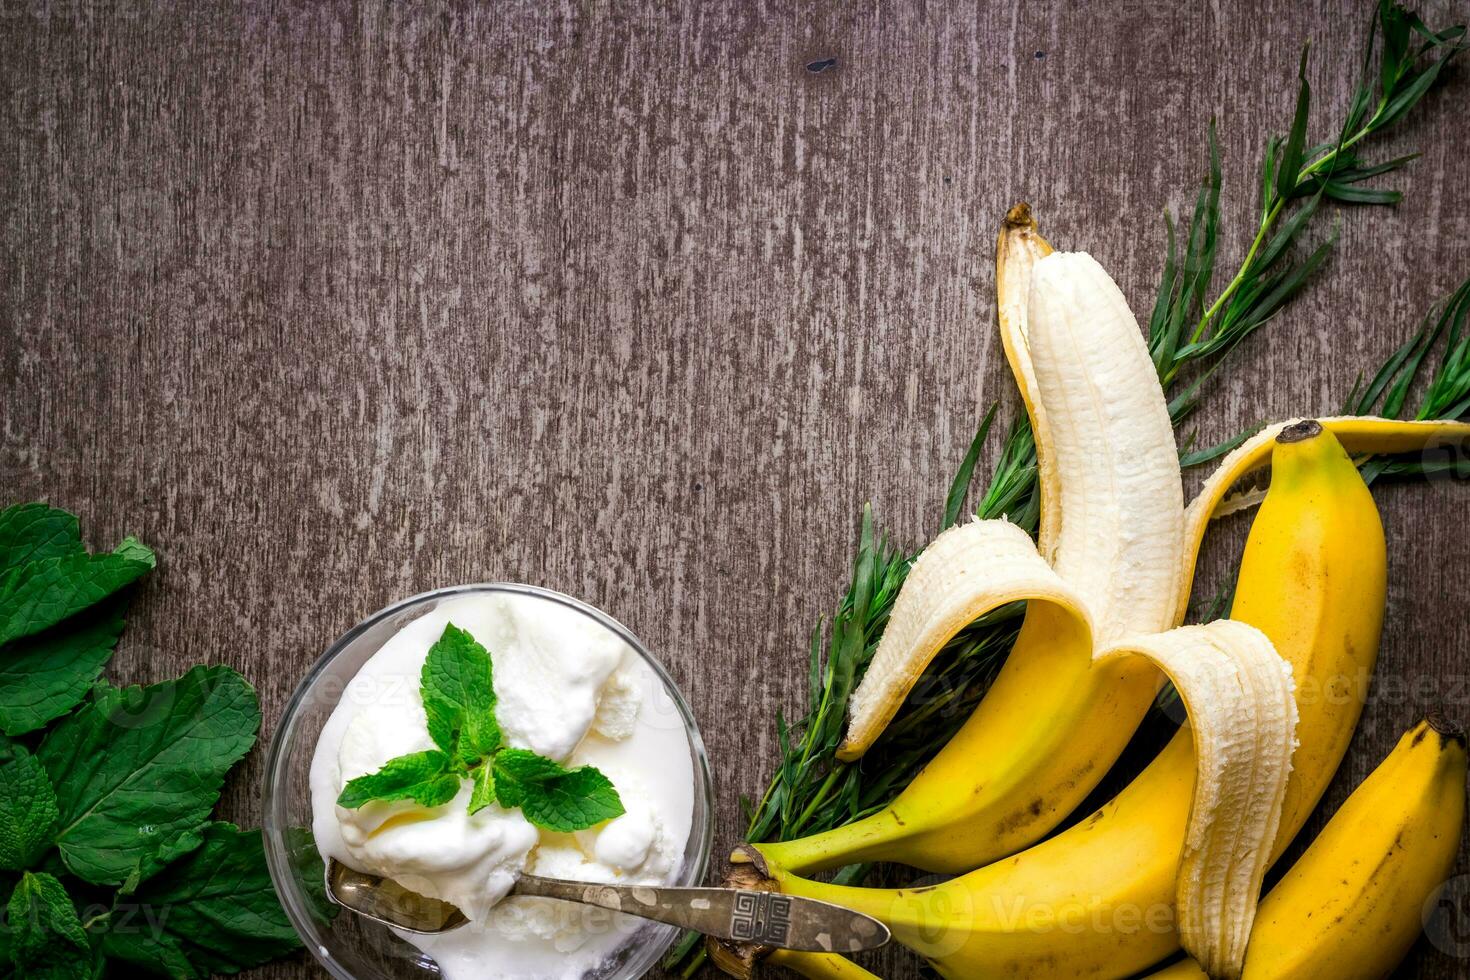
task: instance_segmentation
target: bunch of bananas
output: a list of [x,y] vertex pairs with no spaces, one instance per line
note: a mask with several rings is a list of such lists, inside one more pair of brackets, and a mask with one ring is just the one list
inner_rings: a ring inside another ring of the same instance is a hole
[[[1418,934],[1424,904],[1445,881],[1459,847],[1465,802],[1466,737],[1443,719],[1422,722],[1358,790],[1284,879],[1261,901],[1262,879],[1313,811],[1344,755],[1364,704],[1377,653],[1386,593],[1386,543],[1378,512],[1350,453],[1400,452],[1470,436],[1468,424],[1359,418],[1303,420],[1269,426],[1230,455],[1186,508],[1167,405],[1136,320],[1116,285],[1090,256],[1052,252],[1022,204],[1009,213],[1000,234],[997,276],[1001,336],[1036,435],[1042,503],[1038,541],[1003,521],[974,521],[941,534],[914,564],[867,674],[853,696],[843,756],[857,759],[876,738],[938,650],[977,616],[1012,601],[1027,600],[1025,623],[1005,666],[969,722],[886,810],[852,825],[802,840],[740,848],[732,857],[756,886],[835,902],[878,917],[943,976],[961,979],[1131,977],[1185,951],[1188,958],[1158,976],[1374,978],[1388,974]],[[1270,483],[1248,537],[1229,619],[1182,628],[1198,547],[1212,517],[1241,505],[1230,493],[1244,477],[1270,466]],[[1167,677],[1177,687],[1190,720],[1145,771],[1100,810],[1038,844],[1085,799],[1122,753]],[[858,861],[890,861],[959,876],[922,889],[835,887],[805,876]],[[870,976],[842,958],[782,952],[766,960],[812,977]],[[715,958],[731,972],[747,975],[763,951],[721,949]]]

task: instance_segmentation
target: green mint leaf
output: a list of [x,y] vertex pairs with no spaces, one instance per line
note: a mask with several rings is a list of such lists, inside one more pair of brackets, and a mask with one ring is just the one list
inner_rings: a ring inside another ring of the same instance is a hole
[[[170,933],[149,929],[145,923],[141,928],[104,932],[100,950],[110,960],[131,963],[150,974],[160,974],[173,980],[193,980],[203,976],[196,971],[176,939]],[[122,915],[129,927],[140,925],[130,909]],[[114,970],[110,975],[115,975],[121,971]]]
[[492,763],[487,762],[479,766],[470,773],[473,781],[473,789],[468,808],[470,814],[478,813],[496,800],[496,783]]
[[0,573],[0,645],[40,632],[93,605],[139,578],[155,566],[154,553],[130,537],[111,553],[99,555],[74,554],[23,563]]
[[490,653],[467,632],[448,623],[439,640],[430,649],[421,672],[421,691],[431,738],[444,752],[471,764],[491,753],[501,744],[501,734],[494,715],[495,701]]
[[57,841],[65,867],[82,879],[99,885],[121,883],[142,859],[201,825],[214,807],[226,774],[253,746],[260,721],[260,709],[254,690],[234,669],[199,666],[175,680],[146,687],[115,688],[99,683],[90,700],[49,732],[36,751],[55,788],[60,814]]
[[230,823],[216,822],[203,826],[198,845],[122,893],[117,900],[102,943],[105,954],[154,970],[157,963],[172,977],[206,977],[214,973],[233,973],[258,965],[299,948],[299,940],[278,901],[269,876],[259,831],[242,831]]
[[142,856],[120,885],[119,892],[125,894],[132,892],[143,882],[151,878],[168,865],[202,846],[205,827],[201,826],[184,832],[172,841],[163,843]]
[[19,976],[79,980],[92,976],[93,959],[88,940],[72,901],[62,883],[49,873],[27,873],[23,875],[11,894],[6,911],[11,959]]
[[568,770],[554,761],[522,749],[504,749],[494,757],[494,791],[501,806],[507,808],[519,807],[533,825],[557,832],[574,832],[621,815],[626,811],[609,778],[591,765]]
[[373,801],[411,800],[425,807],[440,806],[452,800],[459,793],[460,777],[449,754],[436,750],[427,750],[392,759],[376,772],[357,777],[348,782],[339,796],[337,805],[349,809],[355,809]]
[[33,731],[63,715],[82,701],[110,658],[123,626],[123,602],[113,599],[45,632],[19,640],[0,651],[0,732],[13,736]]
[[13,744],[0,749],[0,870],[20,871],[33,866],[51,845],[59,814],[56,797],[47,774],[37,759],[22,747]]
[[38,503],[28,503],[9,507],[0,512],[0,572],[34,561],[85,554],[85,547],[81,541],[77,518],[73,514]]

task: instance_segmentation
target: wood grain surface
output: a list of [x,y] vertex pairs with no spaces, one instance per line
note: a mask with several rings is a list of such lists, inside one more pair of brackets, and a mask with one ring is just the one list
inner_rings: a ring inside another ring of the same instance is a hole
[[[1310,37],[1319,137],[1341,117],[1367,26],[1364,3],[950,3],[578,2],[438,6],[304,2],[150,5],[0,0],[0,460],[5,502],[40,498],[77,511],[96,546],[136,533],[162,556],[135,605],[112,674],[128,681],[160,679],[200,660],[238,667],[261,691],[267,740],[299,676],[333,638],[389,601],[444,584],[511,578],[561,589],[611,611],[663,658],[695,707],[717,769],[721,849],[740,834],[738,797],[761,789],[775,757],[773,714],[801,712],[808,630],[842,590],[863,501],[901,541],[917,546],[937,525],[947,482],[986,404],[1017,405],[994,331],[992,239],[1006,206],[1029,199],[1054,243],[1097,255],[1138,309],[1150,306],[1164,247],[1163,209],[1188,205],[1203,167],[1206,122],[1218,119],[1225,163],[1224,265],[1233,271],[1253,224],[1260,142],[1288,125],[1300,43]],[[1470,82],[1460,68],[1376,157],[1419,149],[1398,208],[1341,212],[1342,247],[1316,283],[1210,383],[1198,426],[1207,441],[1268,417],[1329,411],[1470,269]],[[1470,719],[1469,486],[1443,482],[1380,491],[1392,556],[1389,613],[1376,692],[1327,804],[1334,807],[1431,703]],[[1420,944],[1403,977],[1470,977],[1470,949]],[[259,751],[232,777],[222,815],[253,826],[258,820]],[[1237,518],[1212,540],[1201,589],[1225,582],[1246,528]],[[918,976],[914,960],[895,950],[869,962],[890,979]],[[323,975],[304,955],[256,974],[279,980]],[[1430,3],[1435,17],[1470,16],[1464,4]]]

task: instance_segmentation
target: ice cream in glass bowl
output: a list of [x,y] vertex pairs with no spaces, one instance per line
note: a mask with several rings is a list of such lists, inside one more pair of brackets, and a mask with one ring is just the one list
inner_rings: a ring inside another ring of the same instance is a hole
[[[709,852],[712,796],[707,758],[690,710],[664,669],[629,631],[606,614],[560,593],[524,585],[486,584],[441,589],[406,600],[369,617],[331,646],[298,686],[271,741],[264,787],[266,851],[277,893],[306,946],[332,976],[357,980],[441,976],[449,980],[610,980],[641,976],[677,938],[673,928],[579,904],[507,894],[520,874],[621,884],[690,885],[702,882]],[[464,926],[436,935],[411,934],[373,923],[333,904],[324,893],[324,866],[329,859],[454,905],[470,920]]]

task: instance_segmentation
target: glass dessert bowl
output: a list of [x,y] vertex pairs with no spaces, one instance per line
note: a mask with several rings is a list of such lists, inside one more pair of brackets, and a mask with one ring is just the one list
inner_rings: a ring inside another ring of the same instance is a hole
[[[707,758],[690,709],[662,667],[627,629],[602,612],[559,593],[524,585],[486,584],[441,589],[405,600],[369,617],[333,644],[303,679],[287,706],[269,749],[263,792],[265,849],[278,896],[305,944],[329,974],[351,980],[437,976],[578,976],[598,980],[638,977],[653,966],[677,937],[672,927],[600,914],[566,903],[514,897],[474,916],[475,922],[443,937],[406,936],[335,907],[326,897],[323,884],[323,851],[350,865],[404,851],[403,839],[453,850],[467,819],[462,811],[442,809],[452,820],[398,819],[381,820],[392,845],[365,852],[350,847],[379,832],[353,827],[357,814],[334,806],[343,778],[363,773],[361,744],[403,742],[392,729],[405,697],[417,705],[416,676],[429,640],[450,622],[469,630],[495,657],[496,712],[509,742],[531,750],[555,737],[558,722],[587,716],[595,701],[597,715],[566,765],[592,761],[622,787],[631,815],[573,835],[541,832],[524,869],[592,880],[621,873],[598,858],[627,852],[630,819],[652,807],[660,833],[659,862],[643,868],[667,885],[698,885],[705,874],[710,844],[712,794]],[[599,687],[589,688],[576,643],[590,638],[589,663],[602,656]],[[515,820],[514,832],[537,832],[497,807],[479,817]],[[534,688],[546,676],[568,678],[568,690]],[[619,667],[607,675],[608,649]]]

